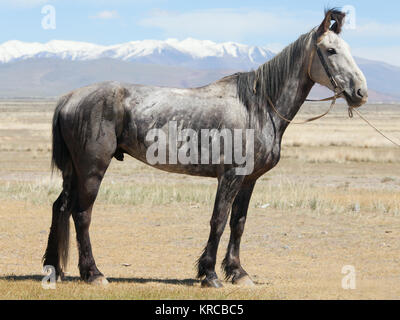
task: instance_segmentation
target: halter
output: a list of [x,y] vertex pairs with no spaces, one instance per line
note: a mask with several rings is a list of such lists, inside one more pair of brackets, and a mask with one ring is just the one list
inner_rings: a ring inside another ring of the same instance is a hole
[[[330,81],[334,88],[334,92],[335,91],[340,88],[335,79],[330,71],[329,67],[321,51],[320,46],[319,48],[317,44],[316,45],[315,51],[313,51],[312,57],[313,57],[315,53],[313,53],[316,51],[320,60],[321,63]],[[312,61],[311,59],[309,67],[309,72],[308,74],[311,80],[312,80],[310,72]],[[342,90],[342,94],[343,92],[345,90]]]
[[[310,61],[308,67],[308,76],[310,80],[316,83],[311,76],[311,69],[314,56],[316,52],[323,67],[333,87],[333,90],[335,94],[331,97],[326,98],[317,100],[311,99],[306,99],[305,101],[315,102],[332,101],[332,102],[328,110],[324,113],[318,116],[310,118],[302,122],[295,122],[284,117],[280,113],[276,108],[267,94],[266,98],[268,102],[272,107],[276,114],[283,120],[289,123],[298,124],[303,124],[309,122],[314,121],[323,117],[329,113],[333,108],[336,102],[336,99],[340,98],[343,95],[344,91],[338,84],[331,72],[327,63],[324,57],[320,48],[317,43],[316,34],[314,34],[315,46],[312,52],[310,57]],[[349,109],[349,116],[352,116],[351,109]]]
[[[329,67],[323,55],[321,50],[318,46],[316,40],[315,47],[312,52],[310,58],[310,62],[308,68],[308,75],[311,81],[315,82],[311,77],[311,68],[315,52],[317,52],[318,56],[325,71],[334,89],[335,95],[331,97],[323,99],[317,100],[306,99],[305,101],[317,102],[324,101],[328,101],[333,100],[328,110],[324,113],[316,117],[310,118],[302,122],[295,122],[286,118],[280,114],[267,94],[266,98],[268,102],[272,107],[276,114],[283,120],[289,123],[298,124],[302,124],[316,120],[321,118],[328,114],[332,110],[337,98],[341,97],[345,91],[340,87],[330,71]],[[349,107],[348,112],[351,119],[353,116],[353,110],[358,114],[360,118],[386,139],[398,147],[400,147],[400,143],[395,142],[394,140],[390,138],[366,119],[356,108]]]

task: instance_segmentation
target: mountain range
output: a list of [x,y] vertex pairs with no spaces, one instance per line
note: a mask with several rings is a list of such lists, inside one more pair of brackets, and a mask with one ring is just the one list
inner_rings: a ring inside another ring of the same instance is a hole
[[[110,80],[153,85],[180,87],[192,87],[204,85],[234,72],[255,69],[273,57],[275,53],[265,48],[245,45],[233,42],[217,43],[210,41],[189,38],[181,41],[175,39],[134,41],[117,45],[105,46],[82,42],[53,40],[47,43],[30,43],[13,40],[0,44],[0,97],[33,97],[56,96],[78,87],[96,82]],[[370,90],[370,101],[389,102],[400,101],[400,68],[382,62],[356,58],[358,64],[366,76]],[[311,93],[311,99],[331,94],[326,90],[317,86]]]
[[274,52],[255,46],[249,46],[232,42],[218,44],[211,41],[188,38],[182,41],[174,39],[168,39],[164,41],[154,40],[133,41],[126,43],[108,46],[102,46],[84,42],[64,41],[54,40],[47,43],[27,43],[15,40],[6,42],[0,45],[0,63],[4,63],[32,59],[54,58],[71,61],[88,61],[109,58],[129,62],[186,67],[198,69],[248,69],[257,67],[274,56]]

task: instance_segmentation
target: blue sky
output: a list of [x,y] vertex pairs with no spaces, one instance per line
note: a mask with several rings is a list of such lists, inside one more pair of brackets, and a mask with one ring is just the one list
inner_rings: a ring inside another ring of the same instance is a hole
[[[200,1],[134,0],[117,0],[113,1],[95,0],[68,1],[64,0],[0,0],[0,42],[11,40],[46,42],[54,39],[82,41],[108,45],[136,40],[176,38],[181,40],[188,37],[211,40],[218,42],[231,41],[267,47],[277,51],[321,22],[324,8],[328,6],[342,7],[349,4],[355,8],[356,26],[355,30],[344,30],[343,37],[349,42],[354,55],[387,62],[400,66],[400,2],[395,0],[375,1],[366,0],[360,1],[319,1],[315,0],[299,1],[280,0],[248,1],[215,1],[204,0]],[[44,30],[41,23],[44,16],[41,11],[45,4],[51,4],[56,10],[56,30]]]

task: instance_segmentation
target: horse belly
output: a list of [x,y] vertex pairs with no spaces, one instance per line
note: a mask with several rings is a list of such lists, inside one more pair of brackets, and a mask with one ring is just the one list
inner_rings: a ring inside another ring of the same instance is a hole
[[[131,107],[126,115],[124,134],[120,146],[126,153],[139,160],[154,167],[165,171],[199,176],[216,177],[220,171],[224,171],[232,165],[232,161],[224,165],[224,160],[215,161],[211,157],[213,153],[209,146],[204,147],[202,135],[220,134],[223,128],[233,134],[233,129],[245,128],[246,124],[246,113],[236,99],[226,99],[204,96],[199,93],[195,94],[190,90],[190,95],[185,92],[176,96],[173,92],[168,91],[153,95],[158,98],[147,98],[139,104]],[[156,135],[162,147],[160,161],[154,161],[151,157]],[[190,144],[190,157],[185,157],[185,151],[188,147],[187,141],[180,137],[189,135],[189,141],[193,142],[192,137],[198,142]],[[224,151],[215,158],[224,158]]]

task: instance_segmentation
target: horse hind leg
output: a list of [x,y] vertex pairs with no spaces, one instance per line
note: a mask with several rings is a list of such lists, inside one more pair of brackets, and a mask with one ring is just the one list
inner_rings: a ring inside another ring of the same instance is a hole
[[72,217],[74,222],[78,247],[79,257],[79,261],[78,266],[82,280],[91,283],[107,284],[107,280],[99,270],[96,265],[93,255],[89,232],[92,214],[92,209],[98,193],[102,180],[111,161],[117,149],[115,133],[110,127],[110,131],[105,129],[105,135],[98,139],[89,139],[85,148],[76,152],[72,156],[75,169],[77,174],[76,185],[74,189],[76,199],[75,204],[72,209]]
[[43,257],[43,266],[51,266],[55,268],[57,278],[60,280],[63,280],[64,274],[62,269],[61,264],[58,248],[59,244],[58,239],[59,239],[58,234],[58,222],[64,196],[64,192],[61,193],[57,199],[53,204],[52,211],[52,219],[48,241],[47,247],[45,253]]
[[96,198],[102,179],[111,160],[111,156],[108,156],[105,161],[95,162],[90,171],[81,166],[82,172],[89,172],[81,176],[77,176],[74,169],[74,178],[72,179],[64,174],[63,190],[53,205],[53,209],[52,222],[49,235],[47,248],[43,258],[43,266],[54,266],[58,280],[62,280],[68,263],[69,239],[69,218],[72,215],[74,221],[78,246],[79,256],[79,261],[78,265],[82,280],[91,283],[99,283],[106,284],[107,282],[102,273],[98,270],[93,257],[89,234],[89,230],[93,204]]
[[56,167],[62,171],[64,180],[63,191],[53,206],[53,217],[47,250],[44,256],[44,263],[53,265],[61,276],[62,268],[66,263],[68,255],[69,223],[70,214],[72,215],[75,225],[79,254],[79,268],[82,279],[89,282],[101,282],[104,277],[97,268],[93,257],[89,235],[89,229],[93,204],[95,200],[103,177],[117,149],[117,135],[114,102],[102,97],[103,101],[98,101],[101,97],[94,95],[97,100],[84,99],[75,111],[75,116],[68,116],[68,111],[62,109],[69,98],[60,102],[55,111],[53,119],[53,142],[52,165]]
[[43,262],[43,266],[50,266],[54,267],[58,281],[63,280],[64,276],[64,272],[66,269],[68,260],[69,240],[69,218],[71,213],[70,209],[73,202],[71,196],[71,187],[73,179],[71,164],[63,173],[63,189],[56,201],[53,203],[52,210],[52,219],[47,247],[42,260]]
[[78,199],[76,205],[72,211],[72,216],[74,221],[79,254],[79,261],[78,266],[82,280],[91,283],[107,284],[107,280],[99,270],[96,265],[93,255],[92,250],[89,233],[89,229],[91,221],[93,205],[97,195],[103,176],[103,174],[94,175],[86,176],[80,179],[79,178],[78,193],[77,195]]

